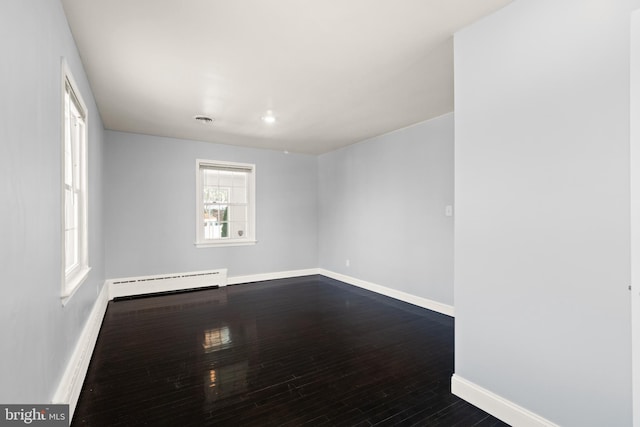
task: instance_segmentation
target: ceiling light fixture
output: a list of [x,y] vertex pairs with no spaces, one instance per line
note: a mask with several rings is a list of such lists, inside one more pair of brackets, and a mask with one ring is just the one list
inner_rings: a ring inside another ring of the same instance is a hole
[[208,116],[201,115],[197,115],[193,118],[200,123],[209,124],[213,123],[214,119]]
[[268,110],[265,115],[264,114],[261,118],[263,122],[267,124],[271,124],[275,123],[276,119],[271,110]]

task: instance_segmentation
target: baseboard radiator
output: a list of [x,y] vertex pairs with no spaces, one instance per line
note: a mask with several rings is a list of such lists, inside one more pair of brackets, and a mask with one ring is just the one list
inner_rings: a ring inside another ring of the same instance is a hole
[[212,270],[172,274],[127,278],[115,279],[107,281],[109,288],[109,299],[158,293],[171,292],[194,289],[217,286],[227,286],[227,269]]

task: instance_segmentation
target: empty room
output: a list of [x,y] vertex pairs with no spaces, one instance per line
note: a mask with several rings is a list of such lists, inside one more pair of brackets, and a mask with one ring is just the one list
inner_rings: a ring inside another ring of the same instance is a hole
[[0,303],[0,425],[132,426],[136,425],[515,426],[640,426],[640,0],[348,0],[344,1],[254,0],[6,0],[0,3],[1,80],[0,159],[0,261],[4,296]]

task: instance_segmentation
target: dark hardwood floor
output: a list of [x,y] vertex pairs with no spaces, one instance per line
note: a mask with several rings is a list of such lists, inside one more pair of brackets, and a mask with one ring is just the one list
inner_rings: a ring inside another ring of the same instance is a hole
[[300,426],[370,426],[374,425],[439,426],[507,426],[501,422],[450,393],[450,379],[453,372],[453,319],[448,317],[319,276],[312,276],[115,302],[109,304],[74,417],[72,425],[111,426],[149,425],[154,426]]

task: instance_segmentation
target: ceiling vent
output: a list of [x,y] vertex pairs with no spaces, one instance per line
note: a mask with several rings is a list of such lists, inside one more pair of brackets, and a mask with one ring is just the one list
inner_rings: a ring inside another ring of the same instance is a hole
[[214,119],[210,117],[202,115],[197,115],[193,118],[200,123],[209,124],[213,123]]

